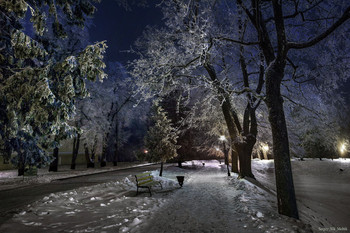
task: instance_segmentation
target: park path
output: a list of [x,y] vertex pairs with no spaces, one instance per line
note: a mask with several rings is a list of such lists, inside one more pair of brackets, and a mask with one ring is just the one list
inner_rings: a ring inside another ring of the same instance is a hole
[[242,191],[235,188],[229,184],[226,171],[222,165],[221,169],[217,167],[205,166],[196,170],[185,177],[185,182],[183,187],[175,193],[172,197],[162,208],[158,210],[146,224],[137,230],[137,232],[221,232],[251,232],[258,233],[263,231],[257,228],[257,224],[249,224],[251,220],[245,221],[250,217],[243,213],[241,204],[238,197],[242,195]]

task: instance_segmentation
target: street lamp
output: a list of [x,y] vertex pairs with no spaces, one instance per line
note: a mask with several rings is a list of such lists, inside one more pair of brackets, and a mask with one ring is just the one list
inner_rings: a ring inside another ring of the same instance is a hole
[[339,148],[339,150],[342,156],[347,150],[347,148],[345,143],[342,143]]
[[268,159],[268,154],[269,148],[268,144],[264,144],[264,142],[261,147],[263,153],[263,157],[264,159]]
[[269,148],[269,146],[268,145],[264,145],[262,148],[264,152],[268,152]]
[[225,143],[226,139],[227,138],[223,135],[222,134],[219,138],[220,142],[221,140],[223,144],[223,149],[225,160],[226,163],[228,176],[231,176],[229,168],[228,157]]

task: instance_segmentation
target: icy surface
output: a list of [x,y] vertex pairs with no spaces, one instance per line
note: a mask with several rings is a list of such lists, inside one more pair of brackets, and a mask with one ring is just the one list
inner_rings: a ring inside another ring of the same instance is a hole
[[[129,176],[119,180],[88,187],[84,187],[60,193],[53,193],[30,205],[0,227],[0,232],[13,232],[14,227],[19,232],[255,232],[311,232],[310,226],[300,221],[277,215],[275,197],[269,193],[245,180],[239,180],[236,176],[227,177],[224,165],[216,161],[205,161],[205,167],[200,160],[184,164],[184,168],[170,167],[164,171],[163,177],[158,177],[158,171],[152,171],[155,178],[163,183],[163,190],[155,188],[151,198],[146,192],[135,197],[136,189],[133,177]],[[180,188],[176,180],[177,175],[185,175],[184,187]]]

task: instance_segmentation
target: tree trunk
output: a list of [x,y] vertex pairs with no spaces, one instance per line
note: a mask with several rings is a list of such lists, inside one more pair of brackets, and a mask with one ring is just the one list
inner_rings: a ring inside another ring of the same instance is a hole
[[159,176],[162,176],[163,170],[163,162],[161,162],[161,166]]
[[118,143],[119,133],[118,129],[119,131],[118,116],[116,119],[117,122],[116,123],[115,133],[116,131],[115,142],[115,146],[114,144],[115,150],[113,158],[113,166],[117,166],[118,156],[118,148],[119,150]]
[[254,178],[254,176],[251,169],[251,158],[252,150],[254,146],[255,143],[248,139],[248,140],[241,143],[236,143],[234,144],[236,149],[238,153],[240,169],[239,170],[239,176],[240,178],[249,177]]
[[[235,140],[242,130],[239,121],[238,117],[232,106],[230,101],[230,97],[221,86],[216,74],[214,67],[206,63],[204,67],[206,69],[216,88],[219,94],[217,99],[222,103],[221,107],[224,117],[229,133],[231,141],[231,146]],[[251,154],[244,154],[249,157],[241,161],[243,158],[238,149],[237,151],[239,158],[239,162],[240,160],[239,167],[240,165],[239,173],[241,177],[248,176],[254,178],[251,171],[251,164],[247,168],[248,163],[244,161],[251,161]],[[245,173],[241,174],[242,171],[245,171]],[[225,157],[225,163],[227,162]]]
[[105,167],[106,165],[106,156],[108,143],[109,133],[106,133],[106,135],[104,137],[102,150],[102,154],[100,160],[100,165],[101,167]]
[[[18,176],[24,176],[25,170],[25,165],[26,157],[22,152],[21,154],[20,150],[16,150],[18,154]],[[18,140],[16,140],[17,148],[20,148]]]
[[102,167],[106,167],[107,166],[106,159],[106,158],[102,156],[101,159],[100,166]]
[[223,142],[223,149],[225,161],[226,169],[227,167],[227,172],[228,176],[231,176],[229,168],[228,152],[227,148],[226,150],[226,145],[224,140]]
[[279,213],[285,215],[298,219],[299,218],[295,194],[292,172],[290,158],[288,135],[283,106],[283,99],[280,92],[280,85],[284,75],[285,62],[276,60],[270,64],[266,72],[266,102],[269,114],[269,121],[271,126],[273,141],[273,148],[275,167],[276,184],[278,205]]
[[94,142],[91,152],[91,158],[90,156],[91,166],[89,167],[94,168],[94,164],[95,160],[97,147],[98,143],[98,140],[97,135],[95,135]]
[[76,167],[76,159],[78,155],[79,151],[80,137],[81,136],[78,132],[77,135],[74,139],[73,142],[73,151],[71,165],[71,169],[75,169]]
[[178,167],[181,168],[182,168],[182,161],[178,161]]
[[57,147],[55,148],[54,149],[53,154],[54,160],[50,163],[49,170],[50,171],[57,172],[58,170],[58,161],[59,157],[58,156],[59,152],[59,148]]
[[[84,143],[84,152],[87,164],[87,168],[94,168],[94,164],[91,159],[90,156],[89,149],[87,143]],[[93,154],[93,151],[92,152]]]
[[231,164],[232,164],[231,167],[231,171],[235,173],[239,173],[238,166],[238,153],[234,150],[232,148],[230,149],[231,151],[231,161],[232,159]]
[[24,155],[22,154],[19,155],[18,170],[18,176],[24,176],[25,166],[24,159]]

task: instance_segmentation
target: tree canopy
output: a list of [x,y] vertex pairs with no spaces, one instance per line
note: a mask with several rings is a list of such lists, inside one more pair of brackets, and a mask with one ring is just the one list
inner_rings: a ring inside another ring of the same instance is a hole
[[[9,157],[15,152],[13,163],[20,167],[27,165],[39,165],[49,163],[47,149],[56,147],[60,138],[72,137],[74,130],[67,123],[75,111],[74,98],[87,96],[85,85],[85,80],[101,80],[105,78],[103,56],[107,47],[105,42],[99,42],[88,46],[82,50],[65,54],[59,46],[47,46],[45,38],[50,37],[51,32],[58,40],[52,44],[64,41],[67,36],[67,31],[73,26],[84,26],[85,18],[94,12],[95,8],[90,1],[84,0],[75,2],[69,1],[46,1],[22,0],[20,1],[1,1],[0,9],[1,25],[1,62],[0,105],[1,113],[0,126],[1,148],[5,155]],[[21,19],[30,14],[30,25],[35,29],[34,34],[30,34],[21,24]]]

